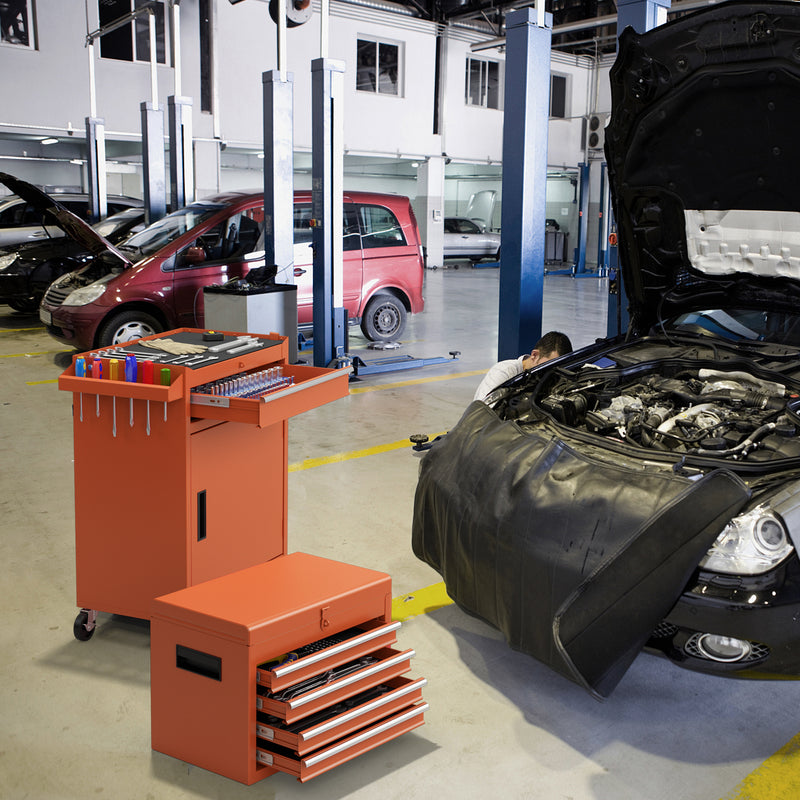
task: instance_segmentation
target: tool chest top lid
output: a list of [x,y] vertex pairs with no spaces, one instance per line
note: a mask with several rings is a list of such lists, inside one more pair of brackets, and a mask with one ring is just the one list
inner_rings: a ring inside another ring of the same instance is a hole
[[274,633],[269,627],[309,610],[318,619],[321,609],[330,608],[336,615],[336,606],[356,602],[373,607],[375,617],[382,613],[386,604],[390,602],[391,577],[384,573],[303,553],[292,553],[239,571],[156,598],[152,606],[152,617],[191,626],[249,645],[259,643]]

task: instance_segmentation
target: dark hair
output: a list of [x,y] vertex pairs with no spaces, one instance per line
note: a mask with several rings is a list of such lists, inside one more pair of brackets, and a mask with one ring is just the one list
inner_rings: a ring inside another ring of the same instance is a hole
[[536,344],[534,349],[538,350],[540,353],[547,354],[555,352],[560,356],[572,352],[572,345],[569,338],[563,333],[556,331],[551,331],[544,334]]

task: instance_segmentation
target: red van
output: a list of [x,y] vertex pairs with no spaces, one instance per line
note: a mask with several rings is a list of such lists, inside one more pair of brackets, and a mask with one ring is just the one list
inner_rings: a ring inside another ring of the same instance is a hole
[[[263,192],[228,192],[196,202],[157,221],[115,248],[105,242],[92,248],[96,255],[86,267],[61,277],[48,288],[40,307],[40,318],[55,339],[83,351],[179,327],[204,327],[204,287],[245,276],[249,270],[263,265]],[[422,311],[423,257],[418,229],[409,200],[402,196],[348,191],[344,196],[344,301],[351,323],[360,322],[364,335],[371,340],[394,340],[402,334],[408,314]],[[312,311],[311,192],[296,192],[294,215],[294,280],[297,285],[298,324],[310,325]]]

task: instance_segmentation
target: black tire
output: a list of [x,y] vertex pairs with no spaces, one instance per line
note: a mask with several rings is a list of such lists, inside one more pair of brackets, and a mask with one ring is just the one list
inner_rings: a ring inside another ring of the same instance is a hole
[[95,629],[87,630],[85,626],[89,619],[87,611],[80,611],[76,618],[73,625],[73,633],[76,639],[80,641],[88,641],[93,636]]
[[107,347],[162,332],[164,328],[156,318],[145,312],[131,310],[122,312],[111,317],[102,325],[98,337],[98,346]]
[[361,329],[364,335],[372,341],[393,341],[401,336],[406,324],[406,310],[401,300],[391,295],[381,294],[372,298],[368,303],[361,321]]
[[8,301],[8,305],[14,310],[21,313],[35,313],[39,307],[41,296],[31,296],[30,298],[18,299]]

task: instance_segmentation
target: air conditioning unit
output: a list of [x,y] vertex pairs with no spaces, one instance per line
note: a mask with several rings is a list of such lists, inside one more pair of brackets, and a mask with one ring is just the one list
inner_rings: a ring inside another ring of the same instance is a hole
[[605,135],[605,127],[607,122],[608,114],[602,113],[593,113],[586,116],[586,140],[587,148],[591,151],[602,151],[604,147]]

